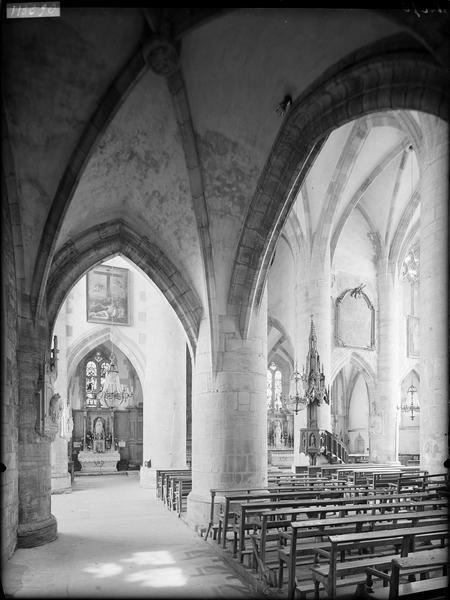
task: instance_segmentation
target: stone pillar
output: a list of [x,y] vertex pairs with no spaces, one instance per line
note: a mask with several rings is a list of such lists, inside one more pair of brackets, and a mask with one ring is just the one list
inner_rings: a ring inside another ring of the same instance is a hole
[[51,459],[51,493],[54,494],[72,492],[71,477],[68,471],[68,457],[67,453],[68,445],[67,440],[59,435],[57,435],[54,441],[51,442],[51,449],[50,453]]
[[448,328],[448,160],[448,125],[435,117],[420,115],[427,127],[423,129],[426,148],[421,186],[420,235],[420,398],[421,405],[420,426],[420,467],[432,473],[444,472],[443,462],[449,456],[448,439],[448,346],[447,342]]
[[50,439],[44,435],[45,401],[45,349],[43,345],[48,338],[45,327],[35,328],[30,318],[22,318],[20,324],[20,338],[18,355],[19,385],[19,521],[17,541],[17,547],[22,548],[39,546],[57,538],[57,525],[55,517],[51,513],[51,482]]
[[387,267],[387,258],[382,256],[379,261],[378,272],[378,298],[379,304],[378,327],[378,360],[376,398],[370,400],[369,447],[369,461],[376,463],[396,463],[396,448],[397,408],[400,404],[399,360],[398,305],[398,283],[396,278]]
[[259,312],[253,315],[248,339],[241,339],[236,319],[226,316],[219,318],[219,336],[218,371],[214,378],[212,374],[209,335],[209,325],[206,319],[202,320],[193,374],[192,419],[192,466],[193,488],[188,498],[188,521],[194,528],[209,523],[210,488],[229,489],[247,487],[263,487],[267,485],[267,412],[266,408],[267,364],[267,299],[265,294]]
[[[140,483],[142,487],[151,488],[156,487],[156,469],[186,469],[186,337],[181,325],[173,313],[172,309],[168,303],[155,295],[155,311],[149,311],[150,316],[149,329],[152,338],[147,350],[146,378],[143,384],[143,395],[144,399],[143,414],[143,465],[140,471]],[[149,461],[151,461],[151,467],[144,464]]]

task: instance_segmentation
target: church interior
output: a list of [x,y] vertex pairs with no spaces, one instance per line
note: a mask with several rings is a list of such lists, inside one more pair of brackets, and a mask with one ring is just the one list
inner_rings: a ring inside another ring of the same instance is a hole
[[[161,501],[163,473],[180,475],[179,510],[187,527],[216,547],[216,513],[211,513],[212,492],[270,491],[276,477],[325,477],[326,473],[343,474],[373,473],[373,480],[390,473],[397,486],[402,474],[441,475],[448,488],[448,349],[447,345],[449,20],[447,9],[172,8],[76,7],[62,2],[58,14],[15,16],[2,7],[2,453],[2,568],[23,549],[46,547],[60,535],[52,504],[76,499],[77,486],[127,474],[155,502]],[[294,598],[290,582],[283,598]],[[225,521],[222,541],[230,545]]]

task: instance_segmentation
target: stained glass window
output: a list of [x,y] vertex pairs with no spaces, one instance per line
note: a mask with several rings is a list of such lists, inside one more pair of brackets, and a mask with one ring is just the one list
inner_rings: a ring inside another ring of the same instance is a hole
[[106,362],[102,362],[100,366],[100,382],[101,388],[103,388],[104,382],[106,375],[110,368],[110,364]]
[[282,374],[275,363],[273,362],[269,365],[269,369],[267,371],[267,408],[270,409],[280,410],[282,407]]
[[97,387],[97,365],[92,361],[88,361],[86,365],[86,392],[92,391],[90,392],[96,391]]
[[88,359],[85,366],[85,386],[86,394],[85,401],[87,406],[95,406],[97,402],[96,396],[103,388],[105,377],[110,365],[105,359],[101,352],[98,351],[91,355]]
[[276,410],[280,410],[282,407],[281,397],[282,393],[282,376],[280,371],[276,370],[274,374],[274,406]]
[[270,409],[272,406],[272,373],[269,368],[267,371],[267,409]]

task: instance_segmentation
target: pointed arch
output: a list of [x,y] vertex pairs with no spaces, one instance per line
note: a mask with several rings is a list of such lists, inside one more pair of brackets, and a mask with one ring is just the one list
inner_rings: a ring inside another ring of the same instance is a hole
[[360,354],[353,352],[350,358],[350,364],[354,367],[348,381],[348,402],[349,402],[357,379],[361,374],[366,384],[368,393],[369,405],[371,401],[375,396],[375,388],[376,376],[375,372],[370,365]]
[[47,282],[50,275],[53,255],[58,235],[65,215],[83,172],[100,138],[119,109],[134,87],[147,70],[147,65],[140,47],[119,73],[111,86],[107,89],[96,110],[87,124],[74,150],[60,181],[43,229],[36,260],[31,289],[31,298],[32,306],[35,316],[39,314],[44,306]]
[[280,356],[293,368],[293,343],[290,335],[279,320],[269,315],[268,318],[268,334],[272,328],[276,329],[280,334],[280,336],[272,348],[268,348],[268,363],[277,355]]
[[19,191],[13,154],[9,140],[7,119],[3,107],[1,112],[2,134],[2,195],[5,202],[4,210],[8,212],[13,248],[13,256],[15,269],[16,291],[18,299],[18,304],[20,307],[20,296],[24,289],[25,273],[24,248],[23,243],[22,223],[20,207]]
[[420,383],[420,377],[419,366],[418,364],[413,367],[408,367],[401,376],[400,383],[401,384],[409,377],[412,375],[416,375],[415,376]]
[[239,325],[242,337],[247,337],[252,311],[260,305],[271,257],[281,231],[296,197],[294,190],[298,190],[318,152],[318,148],[332,131],[354,119],[371,113],[398,109],[422,111],[437,116],[448,122],[448,90],[446,74],[425,52],[395,49],[387,55],[385,41],[382,49],[378,43],[353,54],[330,69],[294,102],[285,120],[259,181],[247,214],[238,245],[230,284],[228,300],[230,313],[239,314]]
[[330,255],[332,261],[342,231],[352,212],[368,189],[374,182],[385,170],[400,154],[404,153],[409,141],[404,139],[387,153],[379,163],[375,166],[356,191],[350,199],[339,218],[332,232]]
[[123,220],[116,220],[90,228],[64,245],[54,258],[46,290],[47,314],[51,331],[61,304],[73,286],[89,269],[107,259],[119,254],[129,259],[153,281],[171,305],[181,322],[185,331],[194,357],[197,344],[198,335],[203,309],[201,301],[193,287],[164,253],[146,237],[138,236]]
[[94,329],[87,332],[76,340],[68,349],[67,362],[67,378],[69,382],[74,374],[79,363],[92,350],[101,344],[110,342],[116,346],[127,357],[134,368],[139,378],[142,385],[145,380],[146,364],[146,360],[144,355],[138,346],[130,340],[121,331],[114,327],[107,327],[100,329]]

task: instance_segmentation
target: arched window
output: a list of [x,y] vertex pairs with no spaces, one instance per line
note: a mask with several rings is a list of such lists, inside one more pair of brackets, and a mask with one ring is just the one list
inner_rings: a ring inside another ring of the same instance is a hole
[[97,364],[93,361],[88,361],[86,364],[86,392],[92,391],[93,392],[97,391]]
[[267,408],[268,410],[272,409],[279,410],[282,408],[282,403],[281,399],[282,393],[282,374],[275,363],[271,362],[267,371]]
[[86,406],[96,406],[96,395],[102,390],[106,374],[109,369],[109,364],[101,353],[97,351],[94,355],[88,358],[85,365],[85,390]]

